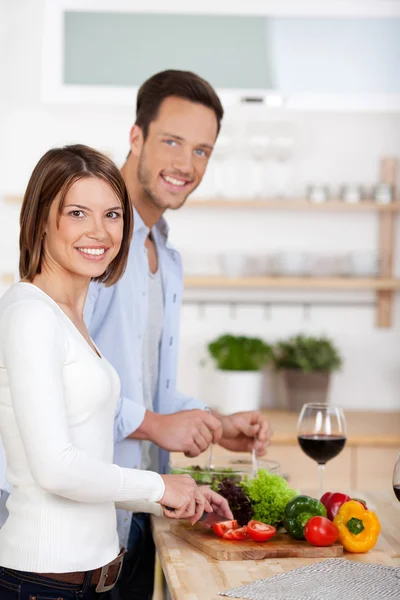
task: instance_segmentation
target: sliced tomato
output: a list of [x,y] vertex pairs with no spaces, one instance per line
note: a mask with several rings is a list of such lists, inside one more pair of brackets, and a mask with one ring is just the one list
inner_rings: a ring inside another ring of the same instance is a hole
[[336,525],[327,518],[319,516],[315,516],[308,520],[304,529],[304,534],[306,539],[311,545],[323,547],[333,545],[337,540],[339,535],[339,531]]
[[234,537],[235,530],[236,531],[238,530],[230,529],[223,534],[222,538],[228,540],[232,540],[236,539]]
[[223,536],[223,539],[238,541],[248,539],[248,529],[247,525],[237,529],[231,529],[225,532]]
[[276,528],[270,525],[258,521],[252,520],[248,524],[248,536],[253,540],[257,542],[264,542],[268,540],[273,537],[276,533]]
[[235,530],[239,528],[239,526],[237,520],[230,520],[226,521],[215,523],[212,526],[213,531],[220,537],[223,537],[224,533],[225,533],[229,530]]

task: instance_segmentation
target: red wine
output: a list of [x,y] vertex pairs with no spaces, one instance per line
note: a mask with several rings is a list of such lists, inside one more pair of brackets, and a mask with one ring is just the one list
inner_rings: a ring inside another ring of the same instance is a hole
[[398,485],[394,485],[393,488],[395,494],[398,501],[400,502],[400,484],[396,484]]
[[342,450],[346,441],[346,437],[338,435],[304,435],[298,436],[298,440],[301,447],[305,454],[320,464],[324,464],[338,455]]

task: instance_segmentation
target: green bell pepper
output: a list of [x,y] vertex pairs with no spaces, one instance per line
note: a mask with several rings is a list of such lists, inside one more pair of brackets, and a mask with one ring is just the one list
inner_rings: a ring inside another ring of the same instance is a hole
[[304,528],[309,519],[315,516],[320,516],[327,517],[327,512],[325,507],[319,500],[303,495],[299,495],[289,501],[285,508],[284,519],[284,526],[288,533],[297,539],[305,539],[304,532]]

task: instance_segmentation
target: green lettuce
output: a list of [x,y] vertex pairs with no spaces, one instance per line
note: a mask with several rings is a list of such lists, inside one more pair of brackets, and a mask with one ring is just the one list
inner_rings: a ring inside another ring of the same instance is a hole
[[253,519],[275,526],[283,521],[285,507],[290,500],[296,496],[298,492],[291,488],[283,477],[270,473],[264,469],[260,469],[256,478],[242,481],[240,484],[247,496],[250,498],[254,512]]

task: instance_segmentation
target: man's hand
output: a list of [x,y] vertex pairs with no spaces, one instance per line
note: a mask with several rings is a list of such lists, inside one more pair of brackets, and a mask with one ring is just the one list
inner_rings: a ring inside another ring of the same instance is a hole
[[201,492],[193,478],[188,475],[162,475],[165,485],[165,491],[163,496],[158,503],[162,505],[163,511],[165,516],[172,519],[188,519],[193,524],[197,522],[202,516],[204,512],[211,513],[213,509],[206,497],[204,493]]
[[170,452],[182,452],[188,457],[195,457],[205,451],[211,443],[218,443],[222,434],[222,426],[219,419],[205,411],[195,409],[193,410],[187,410],[168,415],[162,415],[150,411],[146,411],[145,417],[139,428],[128,437],[135,439],[144,440],[148,440],[154,443],[158,446]]
[[240,452],[251,452],[254,445],[258,456],[265,455],[272,436],[272,432],[267,417],[256,411],[238,412],[228,416],[220,416],[220,420],[222,425],[222,436],[219,442],[220,445],[229,450]]
[[202,526],[203,525],[209,528],[215,523],[221,521],[233,519],[233,515],[226,499],[206,486],[199,486],[199,488],[206,498],[210,504],[213,510],[202,522]]

